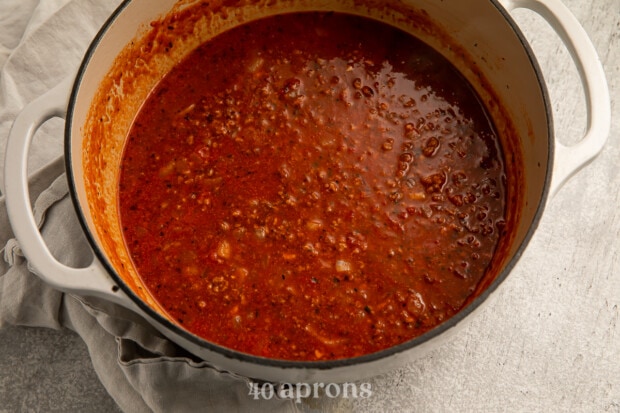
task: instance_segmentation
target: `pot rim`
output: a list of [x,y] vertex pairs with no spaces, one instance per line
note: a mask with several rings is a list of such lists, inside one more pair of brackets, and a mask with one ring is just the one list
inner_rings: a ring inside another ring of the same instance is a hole
[[308,369],[327,370],[377,361],[417,347],[442,335],[457,325],[477,309],[503,282],[519,260],[530,241],[539,224],[549,196],[554,159],[554,139],[553,114],[548,91],[539,65],[532,49],[516,22],[498,0],[488,0],[500,13],[518,38],[526,54],[537,79],[544,105],[547,120],[548,148],[547,166],[540,201],[533,216],[532,221],[516,251],[489,286],[461,310],[447,320],[422,335],[397,345],[376,352],[355,357],[322,361],[303,361],[267,358],[237,351],[206,340],[189,332],[154,310],[135,293],[119,275],[102,250],[88,224],[80,203],[74,177],[74,171],[71,160],[75,154],[71,151],[73,114],[82,80],[91,60],[103,38],[113,23],[133,0],[123,0],[102,26],[90,44],[79,67],[70,95],[65,125],[64,158],[70,196],[80,224],[95,255],[108,273],[138,308],[162,326],[194,344],[229,358],[253,364],[288,369]]

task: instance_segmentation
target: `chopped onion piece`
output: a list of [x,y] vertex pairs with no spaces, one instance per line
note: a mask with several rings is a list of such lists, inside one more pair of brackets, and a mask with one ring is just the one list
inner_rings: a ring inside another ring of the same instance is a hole
[[317,218],[315,218],[310,220],[309,220],[306,225],[308,229],[313,231],[320,230],[323,226],[323,221]]
[[337,260],[336,263],[335,267],[337,272],[350,272],[352,268],[350,263],[348,261],[342,260]]
[[222,240],[219,244],[217,248],[217,255],[222,258],[228,259],[231,255],[231,248],[230,243],[226,240]]

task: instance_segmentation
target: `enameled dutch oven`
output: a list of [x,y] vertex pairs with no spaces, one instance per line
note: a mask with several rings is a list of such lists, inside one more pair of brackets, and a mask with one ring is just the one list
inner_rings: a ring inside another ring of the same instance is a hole
[[[559,0],[385,0],[214,0],[207,2],[180,0],[126,0],[107,21],[88,50],[76,77],[72,77],[26,107],[16,120],[9,137],[5,166],[7,205],[14,232],[35,272],[46,282],[66,292],[102,297],[139,313],[174,342],[220,369],[251,378],[280,382],[339,382],[361,379],[402,365],[448,339],[493,294],[518,260],[536,228],[547,199],[574,173],[598,154],[607,138],[610,122],[610,103],[603,70],[592,44],[578,22]],[[446,56],[468,78],[484,101],[502,135],[506,159],[520,172],[508,180],[519,195],[512,200],[514,229],[503,246],[504,251],[479,295],[456,316],[420,337],[388,349],[361,357],[331,361],[310,362],[273,360],[240,353],[203,340],[169,320],[141,284],[124,247],[118,219],[116,195],[120,157],[129,126],[144,99],[156,82],[193,48],[213,36],[243,22],[268,15],[303,10],[324,10],[343,11],[371,17],[402,28],[425,41]],[[86,268],[69,268],[56,261],[46,247],[33,219],[27,188],[26,163],[29,145],[36,128],[53,116],[66,117],[65,155],[70,189],[78,215],[95,254],[94,262]],[[551,109],[542,76],[529,46],[508,12],[521,6],[540,13],[562,38],[577,65],[586,93],[588,128],[583,140],[569,148],[554,140]],[[174,26],[174,43],[168,44],[171,35],[163,31]]]

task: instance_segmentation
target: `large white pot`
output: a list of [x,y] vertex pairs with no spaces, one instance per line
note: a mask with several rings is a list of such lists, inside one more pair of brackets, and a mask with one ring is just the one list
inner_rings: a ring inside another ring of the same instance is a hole
[[[138,312],[173,341],[218,368],[253,378],[283,382],[339,382],[364,378],[399,366],[408,360],[422,355],[452,335],[488,298],[509,274],[535,230],[547,200],[571,175],[599,153],[608,135],[610,120],[609,96],[602,68],[593,47],[580,25],[559,0],[446,0],[358,1],[352,0],[210,1],[213,16],[191,22],[185,35],[178,38],[172,53],[153,55],[140,39],[149,35],[161,40],[161,33],[151,33],[150,22],[185,10],[196,2],[168,0],[128,0],[121,5],[105,24],[87,52],[78,74],[27,106],[16,120],[9,137],[5,167],[7,205],[12,226],[25,254],[37,274],[51,285],[67,292],[102,297]],[[302,362],[267,359],[244,354],[212,344],[188,332],[167,318],[150,297],[132,268],[120,231],[116,198],[118,171],[124,140],[133,117],[151,88],[180,59],[204,40],[245,20],[273,14],[301,10],[336,10],[371,16],[400,27],[425,41],[446,56],[468,78],[487,105],[502,136],[506,161],[521,172],[510,177],[508,185],[513,195],[509,218],[514,224],[514,230],[501,247],[505,252],[480,295],[452,319],[416,339],[374,354],[356,358],[321,362]],[[97,258],[87,269],[68,268],[55,260],[45,245],[33,219],[27,189],[26,162],[29,144],[37,127],[52,116],[66,117],[65,155],[69,182],[77,213]],[[582,141],[573,147],[565,147],[554,139],[550,105],[543,80],[534,56],[508,11],[518,7],[528,7],[545,17],[567,45],[581,74],[588,107],[588,129]],[[132,58],[132,47],[142,47],[143,56]],[[216,10],[214,5],[228,5]]]

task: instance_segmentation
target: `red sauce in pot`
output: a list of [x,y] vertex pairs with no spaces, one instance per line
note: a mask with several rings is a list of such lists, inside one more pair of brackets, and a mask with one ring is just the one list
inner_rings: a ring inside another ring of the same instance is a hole
[[126,243],[139,275],[169,315],[188,330],[217,344],[256,355],[280,359],[319,360],[353,357],[375,352],[414,338],[447,320],[463,307],[485,275],[505,226],[505,171],[500,144],[493,124],[470,85],[449,62],[422,42],[395,28],[365,18],[335,13],[299,13],[256,20],[229,31],[202,45],[168,74],[147,99],[130,132],[122,162],[119,193],[120,213]]

